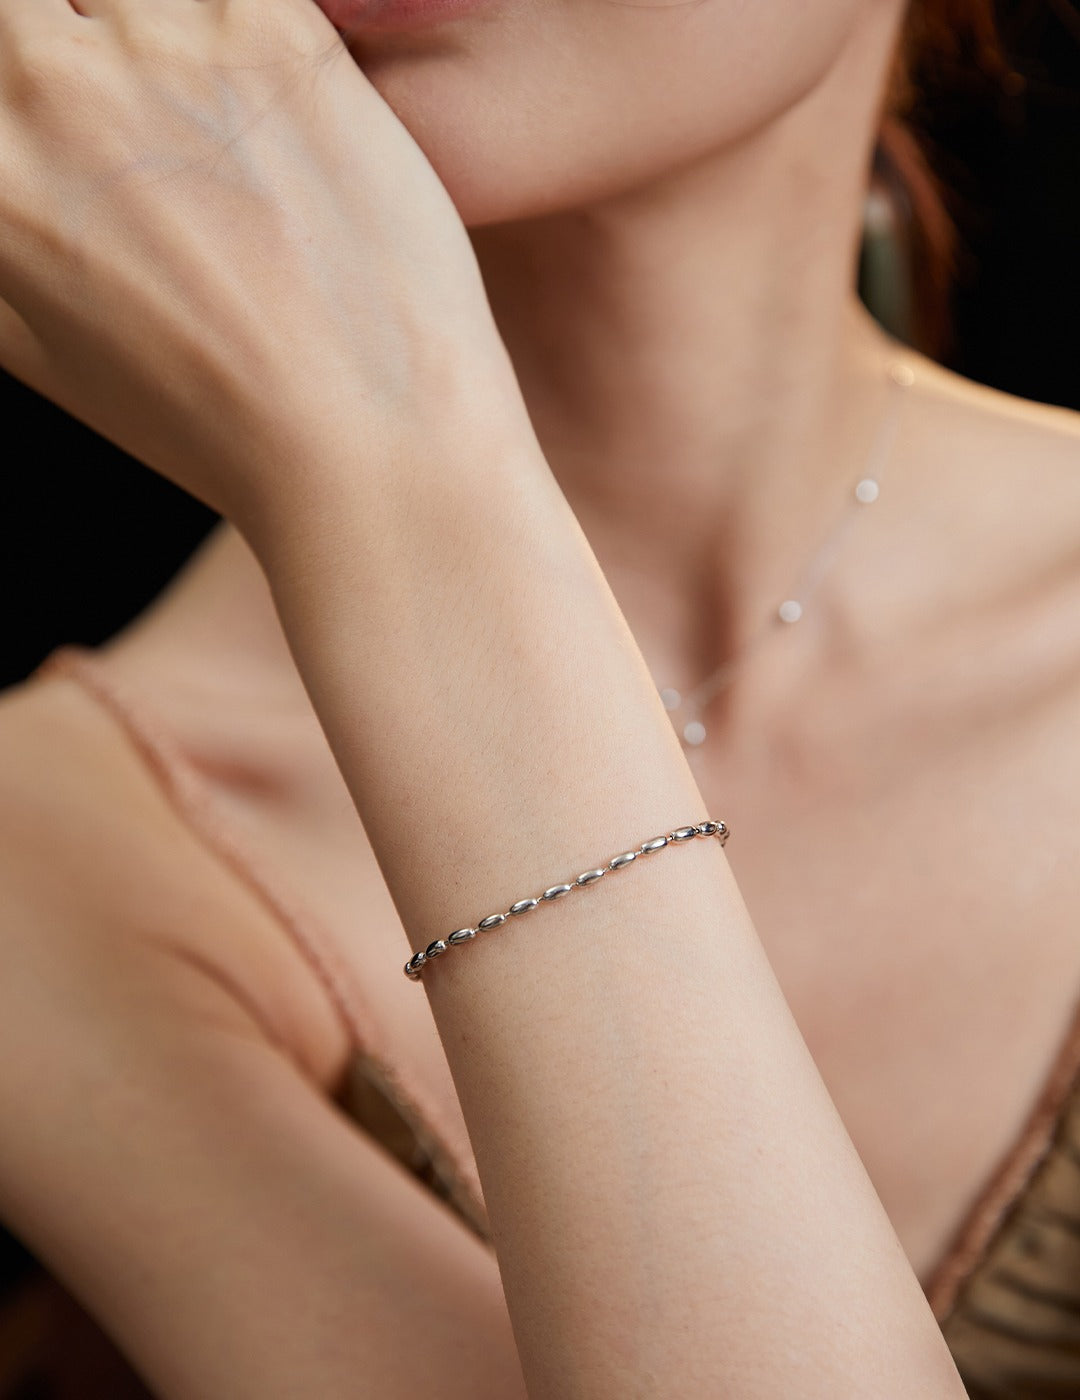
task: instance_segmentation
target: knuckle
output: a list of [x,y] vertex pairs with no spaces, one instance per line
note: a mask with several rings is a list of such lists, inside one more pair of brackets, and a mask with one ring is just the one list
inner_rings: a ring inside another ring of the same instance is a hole
[[252,64],[267,67],[314,64],[343,47],[340,37],[316,5],[310,3],[270,5],[257,3],[238,5],[228,12],[232,31],[230,39]]
[[43,30],[21,38],[17,43],[6,46],[3,55],[2,83],[6,108],[18,114],[36,116],[48,109],[63,111],[69,107],[73,95],[92,81],[99,47],[97,41],[87,36],[48,32]]

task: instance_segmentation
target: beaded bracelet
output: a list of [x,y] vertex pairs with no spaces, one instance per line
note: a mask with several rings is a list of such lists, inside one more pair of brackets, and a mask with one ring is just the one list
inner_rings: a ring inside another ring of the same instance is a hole
[[681,843],[697,837],[717,837],[721,846],[726,844],[731,829],[721,820],[706,820],[698,824],[682,827],[643,843],[639,847],[616,856],[603,866],[583,872],[572,882],[553,885],[537,897],[523,899],[511,905],[506,912],[493,914],[481,919],[475,928],[462,928],[450,933],[446,939],[436,939],[424,950],[416,952],[404,965],[404,973],[411,980],[420,981],[422,969],[427,962],[440,956],[451,948],[472,940],[478,933],[499,927],[512,917],[518,917],[545,903],[564,897],[574,890],[595,884],[610,871],[617,872],[632,864],[637,858],[660,850],[672,843]]

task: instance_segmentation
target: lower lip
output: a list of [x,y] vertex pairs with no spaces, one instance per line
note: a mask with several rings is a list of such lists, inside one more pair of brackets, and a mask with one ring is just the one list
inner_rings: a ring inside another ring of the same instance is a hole
[[321,7],[336,28],[352,34],[411,31],[461,18],[481,7],[485,0],[317,0]]

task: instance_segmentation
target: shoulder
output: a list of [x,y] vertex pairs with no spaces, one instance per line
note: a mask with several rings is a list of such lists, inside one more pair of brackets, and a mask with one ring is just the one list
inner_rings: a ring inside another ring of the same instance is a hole
[[[0,692],[0,853],[8,889],[36,885],[43,899],[63,900],[67,879],[77,874],[83,860],[98,861],[106,848],[115,856],[151,837],[152,828],[129,819],[147,803],[121,745],[71,681],[61,677],[34,678]],[[125,839],[119,849],[111,842],[122,830]],[[45,869],[62,878],[45,881]],[[96,866],[87,864],[88,875]]]
[[1080,413],[1065,408],[1036,403],[968,380],[927,360],[914,357],[915,379],[902,431],[908,441],[906,456],[915,477],[925,528],[946,570],[940,582],[947,596],[955,584],[978,610],[992,609],[1003,620],[1028,603],[1058,615],[1062,646],[1073,640],[1080,667],[1080,629],[1075,625],[1080,605]]
[[88,956],[116,964],[150,957],[167,977],[171,968],[185,967],[227,990],[240,1012],[270,1039],[288,1048],[303,1068],[325,1083],[341,1072],[343,1052],[341,1031],[322,991],[271,914],[178,813],[147,763],[114,720],[77,682],[62,673],[39,676],[0,692],[0,941],[5,956],[39,943],[52,968],[85,966]]
[[959,456],[987,478],[1043,491],[1061,491],[1064,500],[1080,503],[1080,412],[1028,400],[971,380],[917,355],[912,361],[916,370],[917,430],[932,455],[943,460]]
[[910,610],[911,633],[933,679],[928,694],[956,696],[957,723],[964,722],[996,743],[1007,733],[1051,785],[1080,780],[1080,532],[1080,414],[1064,408],[1039,404],[975,383],[918,356],[912,356],[915,378],[902,409],[896,455],[897,514],[880,517]]
[[[112,719],[68,675],[53,673],[35,676],[0,693],[0,853],[9,887],[33,886],[38,899],[61,906],[74,898],[89,918],[96,910],[137,915],[132,904],[141,883],[173,883],[172,874],[201,864],[198,847],[168,803],[142,759]],[[140,878],[122,879],[125,871]]]

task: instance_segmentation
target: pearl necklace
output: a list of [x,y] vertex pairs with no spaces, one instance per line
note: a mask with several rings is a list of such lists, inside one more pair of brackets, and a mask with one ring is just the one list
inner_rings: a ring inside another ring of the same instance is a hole
[[[667,712],[687,711],[692,717],[683,721],[680,736],[684,746],[694,748],[704,743],[708,733],[702,719],[706,707],[719,692],[731,682],[738,668],[778,625],[791,626],[801,621],[807,603],[827,572],[844,528],[853,518],[851,507],[870,506],[879,499],[881,473],[890,456],[899,421],[899,394],[890,394],[889,408],[874,438],[864,471],[846,502],[846,507],[804,569],[791,595],[779,603],[738,653],[724,662],[685,696],[671,686],[657,688]],[[904,391],[914,383],[914,372],[904,360],[896,360],[888,366],[887,373],[894,391]]]

